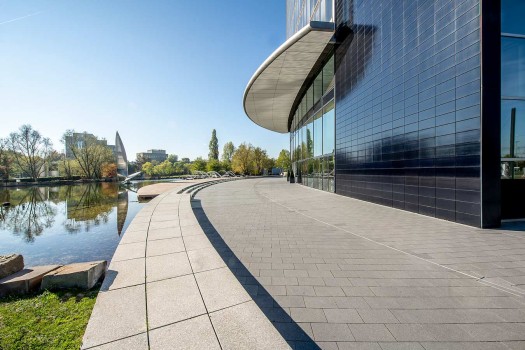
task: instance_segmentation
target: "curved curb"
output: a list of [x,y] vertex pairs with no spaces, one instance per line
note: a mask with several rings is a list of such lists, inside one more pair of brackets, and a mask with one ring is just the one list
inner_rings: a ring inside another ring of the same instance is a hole
[[[226,348],[289,349],[290,347],[255,303],[224,262],[201,227],[192,210],[191,193],[179,193],[177,188],[156,197],[138,213],[126,231],[113,257],[94,308],[84,336],[82,349],[157,349],[172,348],[219,349]],[[192,188],[192,192],[211,185],[211,182]]]

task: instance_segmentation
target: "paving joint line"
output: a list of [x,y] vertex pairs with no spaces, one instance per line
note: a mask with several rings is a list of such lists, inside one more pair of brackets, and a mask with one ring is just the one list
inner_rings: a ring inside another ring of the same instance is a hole
[[92,346],[84,349],[85,350],[93,349],[101,346],[114,343],[122,340],[131,338],[142,334],[146,334],[148,332],[146,331],[144,332],[142,332],[128,336],[117,339],[107,342],[101,343],[97,345]]
[[[215,335],[217,341],[221,350],[223,349],[222,345],[219,339],[219,338],[212,321],[211,320],[210,314],[207,306],[205,302],[197,280],[195,274],[193,267],[189,258],[188,252],[186,249],[186,245],[183,236],[182,240],[185,250],[189,265],[192,272],[193,277],[200,295],[203,305],[204,305],[207,316]],[[177,211],[179,222],[179,226],[180,224],[180,205],[182,201],[180,199],[179,204],[178,211]],[[181,234],[182,232],[182,227],[178,226],[181,228]],[[190,196],[190,200],[191,202],[191,198]]]
[[[148,223],[148,227],[146,231],[145,247],[144,254],[144,266],[145,270],[144,281],[145,303],[146,330],[147,344],[148,349],[150,349],[149,325],[148,312],[148,304],[147,285],[148,281],[147,280],[147,255],[148,239],[149,229],[151,225],[152,215],[151,215]],[[152,213],[154,213],[156,209],[161,203],[166,196],[162,196],[158,200],[153,209]]]
[[469,274],[446,266],[418,256],[413,254],[377,241],[350,231],[344,228],[331,224],[319,219],[301,212],[290,207],[288,207],[274,200],[258,191],[256,187],[262,180],[253,185],[255,193],[265,198],[271,202],[296,213],[326,225],[348,233],[355,236],[401,253],[443,268],[456,273],[461,274],[468,277],[476,280],[483,284],[485,284],[499,290],[518,297],[525,297],[525,291],[521,292],[510,290],[505,287],[498,284],[486,281],[481,280],[474,276]]

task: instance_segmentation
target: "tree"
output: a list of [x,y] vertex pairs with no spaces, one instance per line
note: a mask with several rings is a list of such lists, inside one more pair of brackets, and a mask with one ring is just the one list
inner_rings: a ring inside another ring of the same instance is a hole
[[117,165],[114,163],[106,163],[102,165],[101,173],[102,177],[109,178],[113,178],[117,176]]
[[49,138],[44,138],[39,132],[35,130],[29,125],[24,125],[20,127],[19,132],[11,133],[8,140],[8,147],[11,152],[15,162],[22,172],[26,173],[30,177],[35,181],[45,170],[45,166],[48,158],[52,151],[52,144]]
[[264,169],[266,169],[268,170],[268,174],[271,174],[272,172],[272,170],[275,166],[276,162],[274,158],[267,157],[264,163]]
[[237,149],[234,154],[232,158],[232,169],[236,172],[243,174],[249,173],[251,169],[251,165],[253,157],[253,146],[250,144],[242,143]]
[[11,172],[11,165],[13,161],[12,158],[11,153],[8,148],[8,139],[0,139],[0,178],[1,178],[7,181]]
[[266,151],[260,148],[261,147],[257,147],[253,149],[253,160],[255,175],[260,175],[265,167],[266,161],[267,163],[268,157]]
[[207,166],[206,168],[208,172],[210,171],[214,171],[218,172],[222,169],[221,164],[218,160],[214,159],[212,159],[208,161]]
[[219,158],[218,144],[218,140],[216,135],[216,131],[217,130],[213,129],[211,139],[209,143],[209,153],[208,158],[209,160],[213,159],[218,160]]
[[187,164],[191,162],[189,158],[181,158],[181,162]]
[[310,129],[307,129],[306,132],[306,143],[307,153],[308,157],[313,157],[313,137],[312,133]]
[[225,143],[223,147],[223,151],[222,158],[223,162],[231,162],[232,160],[233,155],[235,152],[235,148],[234,144],[230,141],[226,143]]
[[169,160],[165,160],[165,161],[159,164],[154,167],[153,172],[156,175],[164,176],[168,176],[173,175],[174,171],[174,169],[173,165]]
[[136,164],[137,169],[142,169],[143,164],[147,163],[152,161],[147,157],[146,157],[142,154],[137,154],[137,157],[135,162]]
[[206,171],[207,162],[201,157],[197,157],[193,162],[191,165],[191,169],[194,171]]
[[288,171],[291,167],[290,153],[288,150],[284,149],[279,153],[279,155],[276,161],[276,166],[280,168],[284,171]]
[[226,160],[221,162],[221,169],[224,171],[230,171],[232,168],[232,163],[230,161],[226,161]]
[[115,161],[113,154],[110,148],[102,142],[95,136],[85,132],[81,134],[73,132],[75,130],[67,130],[63,137],[62,141],[73,155],[79,166],[83,175],[87,178],[94,179],[100,179],[102,176],[102,166],[106,163],[114,163]]
[[178,155],[172,154],[170,154],[167,159],[169,162],[174,163],[178,162]]
[[151,162],[147,162],[142,165],[141,170],[143,172],[147,175],[152,176],[154,173],[154,166]]
[[64,153],[59,163],[59,173],[63,176],[70,178],[76,175],[80,175],[80,170],[78,164],[76,160],[68,159],[66,157]]

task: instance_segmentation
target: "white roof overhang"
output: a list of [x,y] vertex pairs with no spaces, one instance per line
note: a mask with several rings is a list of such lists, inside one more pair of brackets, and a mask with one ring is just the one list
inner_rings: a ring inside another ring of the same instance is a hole
[[264,128],[281,133],[287,133],[289,116],[295,100],[311,71],[333,37],[335,28],[334,23],[328,22],[311,22],[290,38],[268,57],[251,78],[244,93],[244,110],[248,117],[255,123]]

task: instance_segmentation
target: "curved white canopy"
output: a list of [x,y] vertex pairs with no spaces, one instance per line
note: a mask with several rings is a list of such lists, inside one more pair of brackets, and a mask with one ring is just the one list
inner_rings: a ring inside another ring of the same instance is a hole
[[282,44],[257,70],[249,82],[244,94],[244,108],[247,115],[252,121],[260,126],[270,130],[282,133],[288,133],[288,118],[297,95],[315,64],[333,37],[334,31],[334,23],[328,22],[311,22]]

